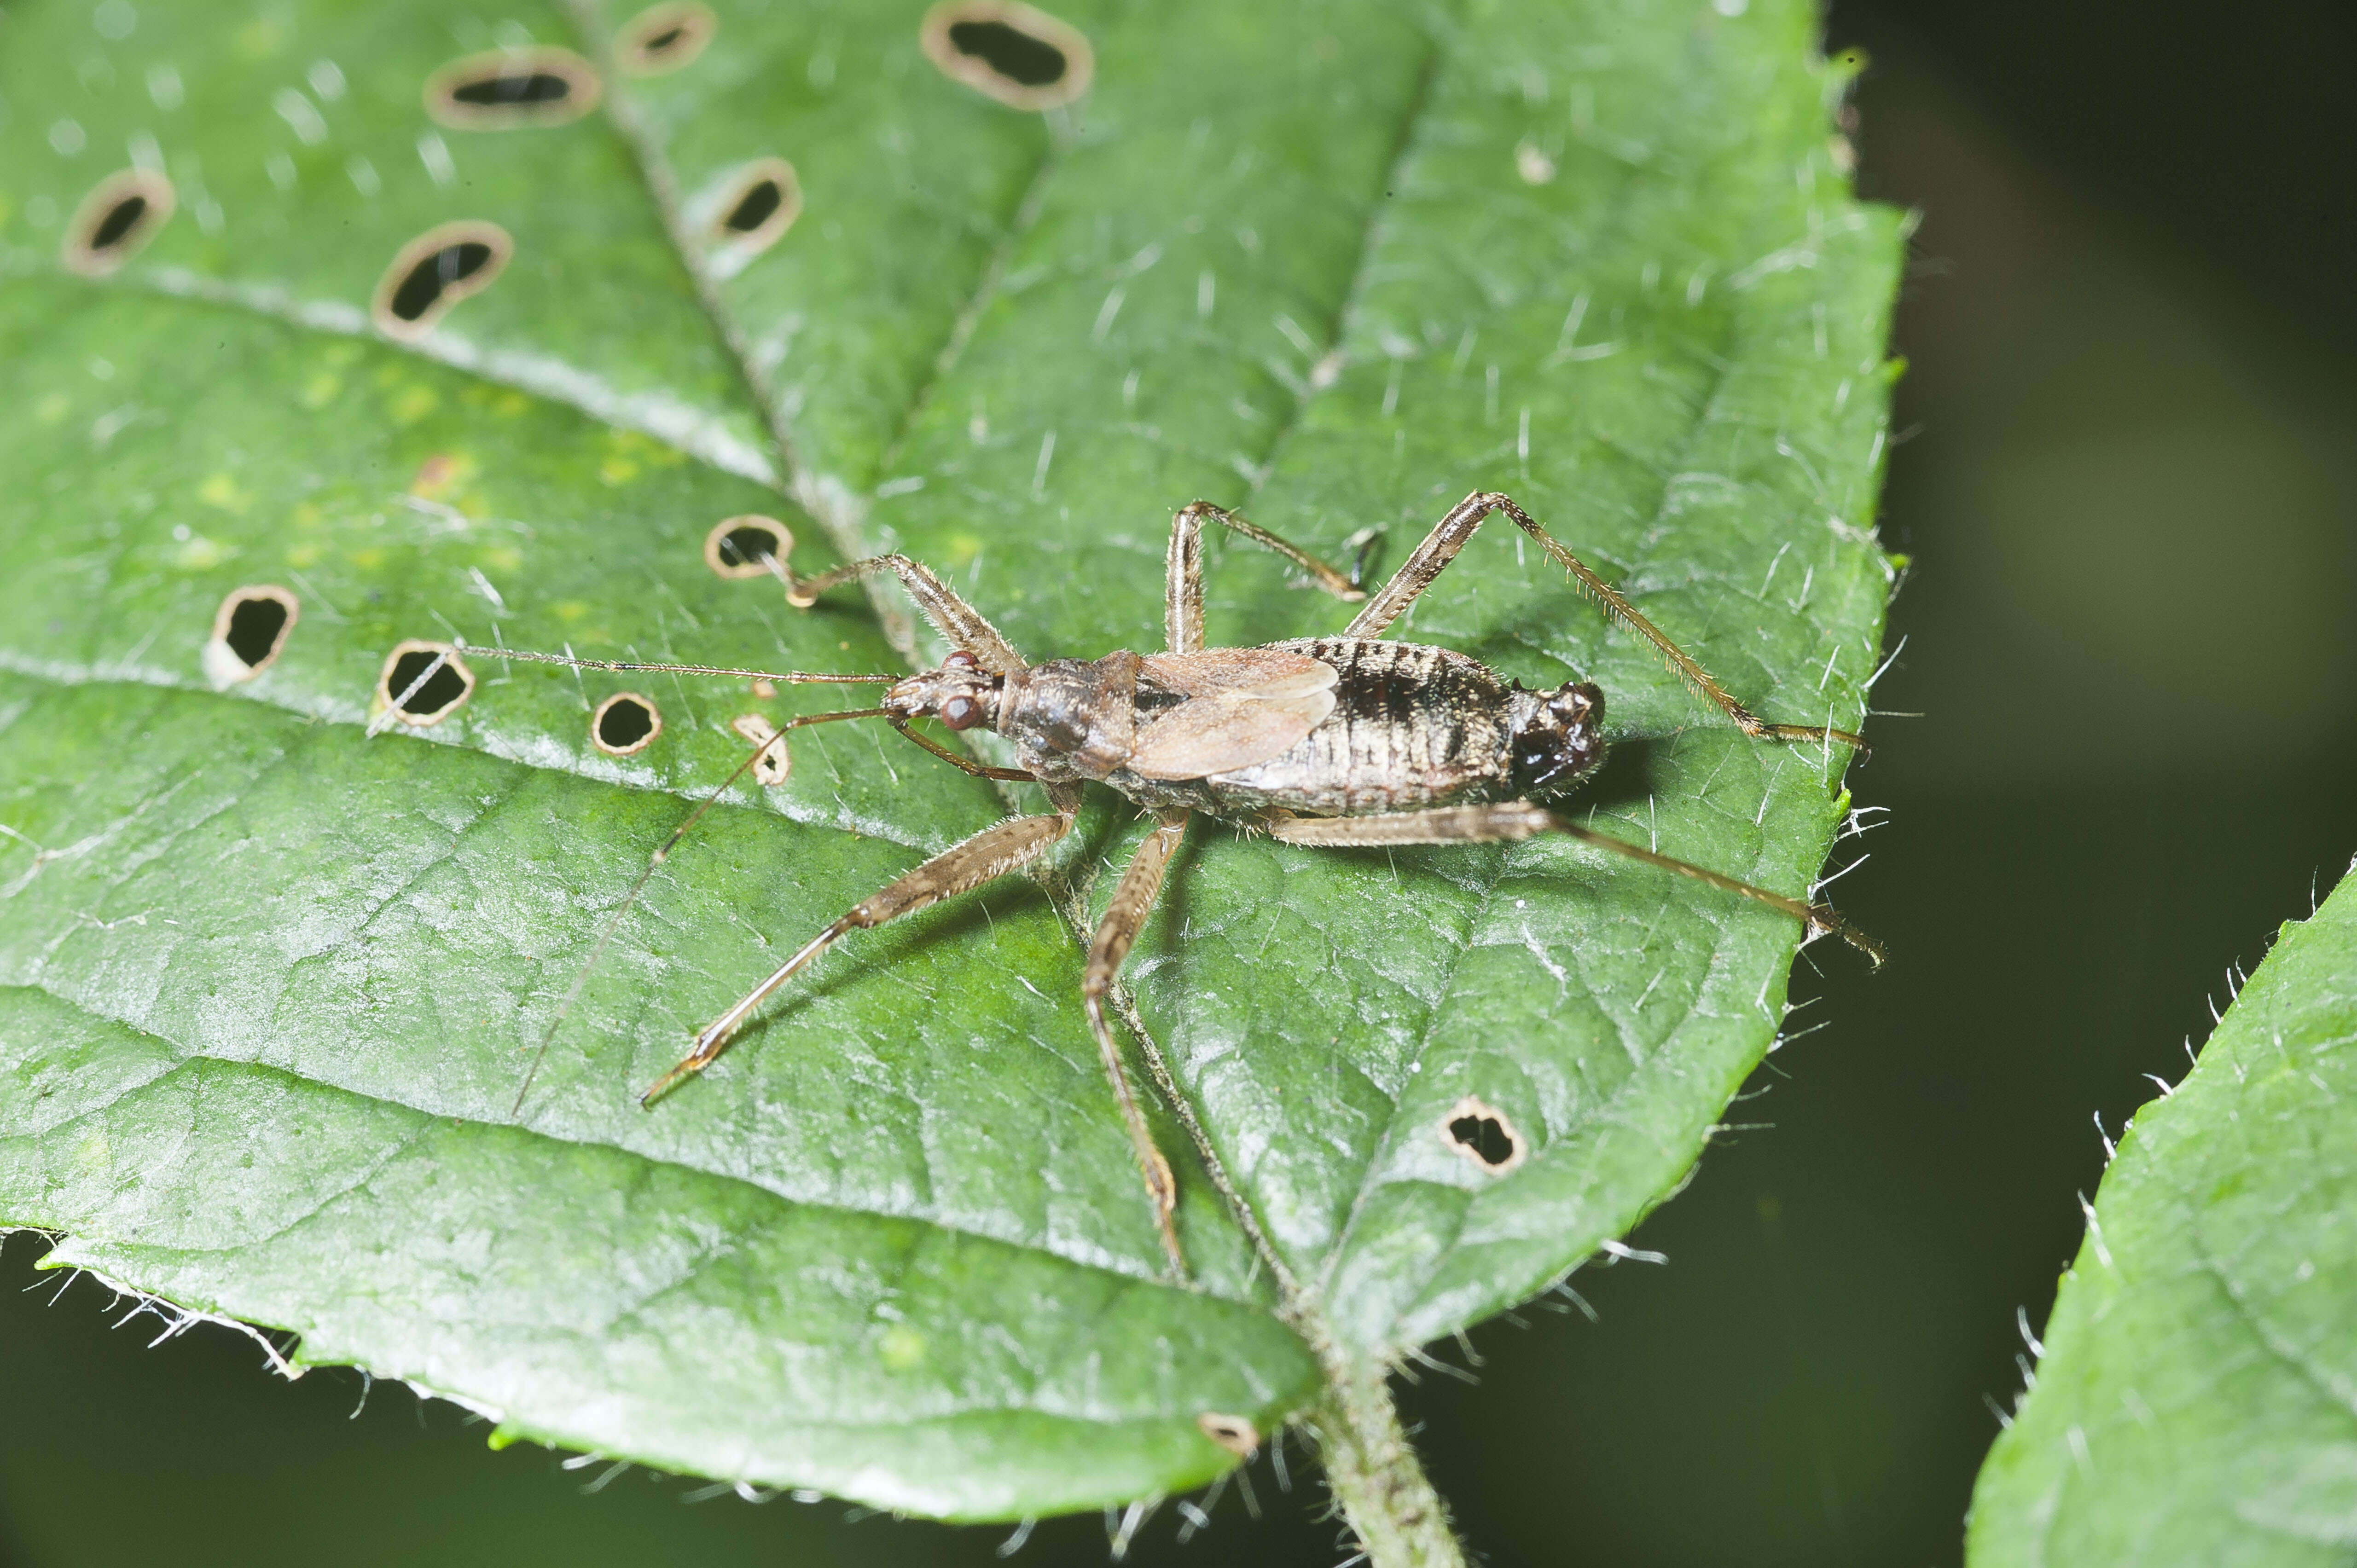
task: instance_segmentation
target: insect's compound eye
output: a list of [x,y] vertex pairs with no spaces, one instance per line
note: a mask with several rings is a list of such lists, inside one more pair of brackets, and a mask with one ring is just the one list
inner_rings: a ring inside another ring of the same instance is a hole
[[983,718],[983,705],[970,696],[961,694],[952,697],[942,703],[940,710],[940,717],[946,725],[953,730],[962,731],[972,727]]
[[966,669],[975,668],[979,662],[974,654],[966,650],[959,650],[949,654],[943,661],[943,668]]

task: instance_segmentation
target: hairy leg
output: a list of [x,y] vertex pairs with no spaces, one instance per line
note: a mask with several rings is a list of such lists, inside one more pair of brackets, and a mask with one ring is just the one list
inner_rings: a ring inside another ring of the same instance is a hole
[[1074,821],[1069,811],[1016,818],[994,825],[923,863],[853,908],[805,944],[771,975],[697,1035],[693,1050],[640,1097],[646,1105],[716,1058],[762,1002],[845,934],[877,926],[961,894],[1027,865],[1065,836]]
[[1812,930],[1841,938],[1879,965],[1886,955],[1878,943],[1849,924],[1829,905],[1806,903],[1579,825],[1530,802],[1517,801],[1353,817],[1317,818],[1277,816],[1266,824],[1272,836],[1285,843],[1338,847],[1477,843],[1523,840],[1550,832],[1696,880],[1800,919]]
[[1371,599],[1342,634],[1350,638],[1379,638],[1448,567],[1487,516],[1502,511],[1607,612],[1642,639],[1695,693],[1717,705],[1747,734],[1756,738],[1800,741],[1837,741],[1866,751],[1861,736],[1828,726],[1772,724],[1760,719],[1725,690],[1703,667],[1635,608],[1624,596],[1544,532],[1512,498],[1497,492],[1474,492],[1448,512],[1389,583]]
[[1145,1180],[1163,1244],[1176,1272],[1184,1278],[1188,1268],[1172,1222],[1178,1191],[1171,1169],[1156,1144],[1136,1101],[1103,1010],[1103,999],[1153,908],[1169,861],[1185,835],[1187,813],[1172,812],[1143,843],[1126,868],[1093,938],[1085,966],[1082,991],[1088,1017]]
[[1227,510],[1200,499],[1175,514],[1167,559],[1166,622],[1168,650],[1176,653],[1200,652],[1203,645],[1202,579],[1202,540],[1204,521],[1211,521],[1278,553],[1304,570],[1319,587],[1346,602],[1358,602],[1365,597],[1353,580],[1324,561]]
[[947,585],[927,565],[896,553],[857,561],[809,578],[797,578],[776,557],[764,557],[785,584],[788,602],[799,608],[810,608],[824,590],[887,570],[898,575],[928,620],[955,647],[973,653],[982,668],[1002,675],[1018,674],[1028,667],[1021,656],[995,627]]

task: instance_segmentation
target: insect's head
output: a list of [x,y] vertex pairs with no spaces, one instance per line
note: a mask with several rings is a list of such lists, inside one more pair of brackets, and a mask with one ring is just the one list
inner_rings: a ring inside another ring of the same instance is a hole
[[961,650],[949,654],[939,668],[906,678],[893,685],[883,696],[882,706],[901,718],[933,716],[953,730],[964,730],[993,721],[1000,705],[1005,683],[1002,676],[981,668],[975,655]]
[[1601,764],[1607,748],[1599,730],[1605,705],[1604,693],[1593,682],[1578,682],[1550,691],[1527,691],[1516,685],[1510,698],[1513,779],[1516,789],[1528,795],[1565,789]]

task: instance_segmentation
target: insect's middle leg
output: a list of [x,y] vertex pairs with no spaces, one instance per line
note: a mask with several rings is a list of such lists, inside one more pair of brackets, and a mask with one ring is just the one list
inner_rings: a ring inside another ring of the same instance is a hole
[[1074,820],[1071,811],[1015,818],[994,825],[925,862],[854,908],[810,940],[771,975],[697,1035],[693,1050],[640,1097],[646,1105],[716,1058],[762,1002],[845,934],[880,925],[970,890],[1029,863],[1067,834]]
[[1475,491],[1459,502],[1437,525],[1406,563],[1354,618],[1342,635],[1351,638],[1379,638],[1450,564],[1483,521],[1494,512],[1503,512],[1606,611],[1646,641],[1695,693],[1717,705],[1744,732],[1754,738],[1806,741],[1835,740],[1865,751],[1866,744],[1857,734],[1827,726],[1773,724],[1761,720],[1726,691],[1702,666],[1645,617],[1618,591],[1544,532],[1512,499],[1501,493]]
[[1103,1000],[1152,909],[1169,861],[1184,837],[1188,814],[1181,811],[1168,816],[1140,846],[1124,874],[1091,944],[1082,982],[1084,1006],[1144,1177],[1163,1244],[1175,1270],[1183,1277],[1187,1270],[1173,1222],[1178,1189],[1169,1165],[1157,1146],[1134,1094],[1103,1009]]
[[1266,823],[1272,836],[1284,843],[1337,847],[1361,847],[1521,841],[1549,831],[1704,883],[1800,919],[1813,931],[1838,936],[1879,965],[1885,957],[1880,944],[1850,924],[1829,905],[1806,903],[1574,823],[1527,800],[1353,817],[1315,818],[1278,815]]
[[1349,603],[1365,598],[1352,579],[1321,559],[1222,508],[1199,499],[1175,514],[1167,557],[1166,629],[1168,652],[1181,653],[1200,652],[1203,646],[1202,573],[1202,540],[1204,521],[1212,521],[1280,554],[1306,572],[1322,589]]

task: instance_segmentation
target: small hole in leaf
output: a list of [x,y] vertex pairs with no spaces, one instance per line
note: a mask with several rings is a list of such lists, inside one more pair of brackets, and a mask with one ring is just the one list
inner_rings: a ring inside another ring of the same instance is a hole
[[119,171],[105,177],[85,197],[67,227],[61,259],[70,270],[87,276],[105,275],[122,265],[148,243],[176,209],[176,194],[170,182],[161,173],[137,168]]
[[389,336],[406,340],[424,336],[455,304],[490,286],[512,256],[512,242],[499,226],[477,220],[461,220],[438,226],[404,246],[379,282],[371,311],[377,326]]
[[732,721],[731,728],[751,744],[765,746],[753,766],[753,773],[759,784],[772,787],[784,783],[791,774],[791,762],[789,748],[782,742],[771,747],[765,744],[777,738],[780,733],[764,715],[746,714]]
[[620,28],[617,38],[617,58],[624,70],[635,76],[657,76],[679,70],[694,60],[711,41],[717,28],[717,18],[708,5],[692,2],[658,5],[641,12]]
[[1093,72],[1093,55],[1086,38],[1070,24],[1016,0],[952,0],[930,11],[920,28],[920,41],[928,57],[948,76],[1015,108],[1038,111],[1071,102],[1085,91]]
[[660,713],[650,701],[634,693],[621,693],[609,697],[596,710],[591,722],[592,740],[598,749],[613,756],[630,756],[646,748],[662,732]]
[[779,183],[775,179],[765,178],[758,181],[745,192],[736,206],[723,220],[723,226],[737,234],[748,233],[758,229],[782,206],[782,195]]
[[216,685],[224,686],[253,678],[277,659],[299,613],[299,602],[290,591],[274,585],[253,585],[236,589],[224,597],[217,611],[210,638],[202,654],[206,671]]
[[1474,1096],[1466,1096],[1448,1111],[1442,1122],[1442,1133],[1457,1154],[1492,1175],[1502,1175],[1521,1163],[1526,1152],[1523,1139],[1504,1114]]
[[595,107],[600,93],[598,79],[587,61],[567,49],[544,47],[466,57],[439,69],[426,81],[424,95],[426,112],[439,123],[457,129],[495,130],[560,124],[581,117]]
[[1261,1444],[1261,1436],[1255,1424],[1246,1417],[1208,1412],[1198,1415],[1198,1426],[1207,1438],[1224,1449],[1243,1457],[1250,1457]]
[[380,708],[392,710],[402,722],[420,727],[437,723],[465,703],[474,688],[474,676],[450,644],[413,639],[397,645],[387,657],[377,685]]
[[739,267],[781,238],[800,215],[802,198],[793,166],[781,159],[765,157],[739,168],[719,190],[712,205],[711,237],[734,267]]
[[724,578],[746,578],[771,575],[770,560],[782,563],[792,550],[792,536],[782,523],[764,516],[747,514],[724,520],[707,533],[704,554],[708,567]]

